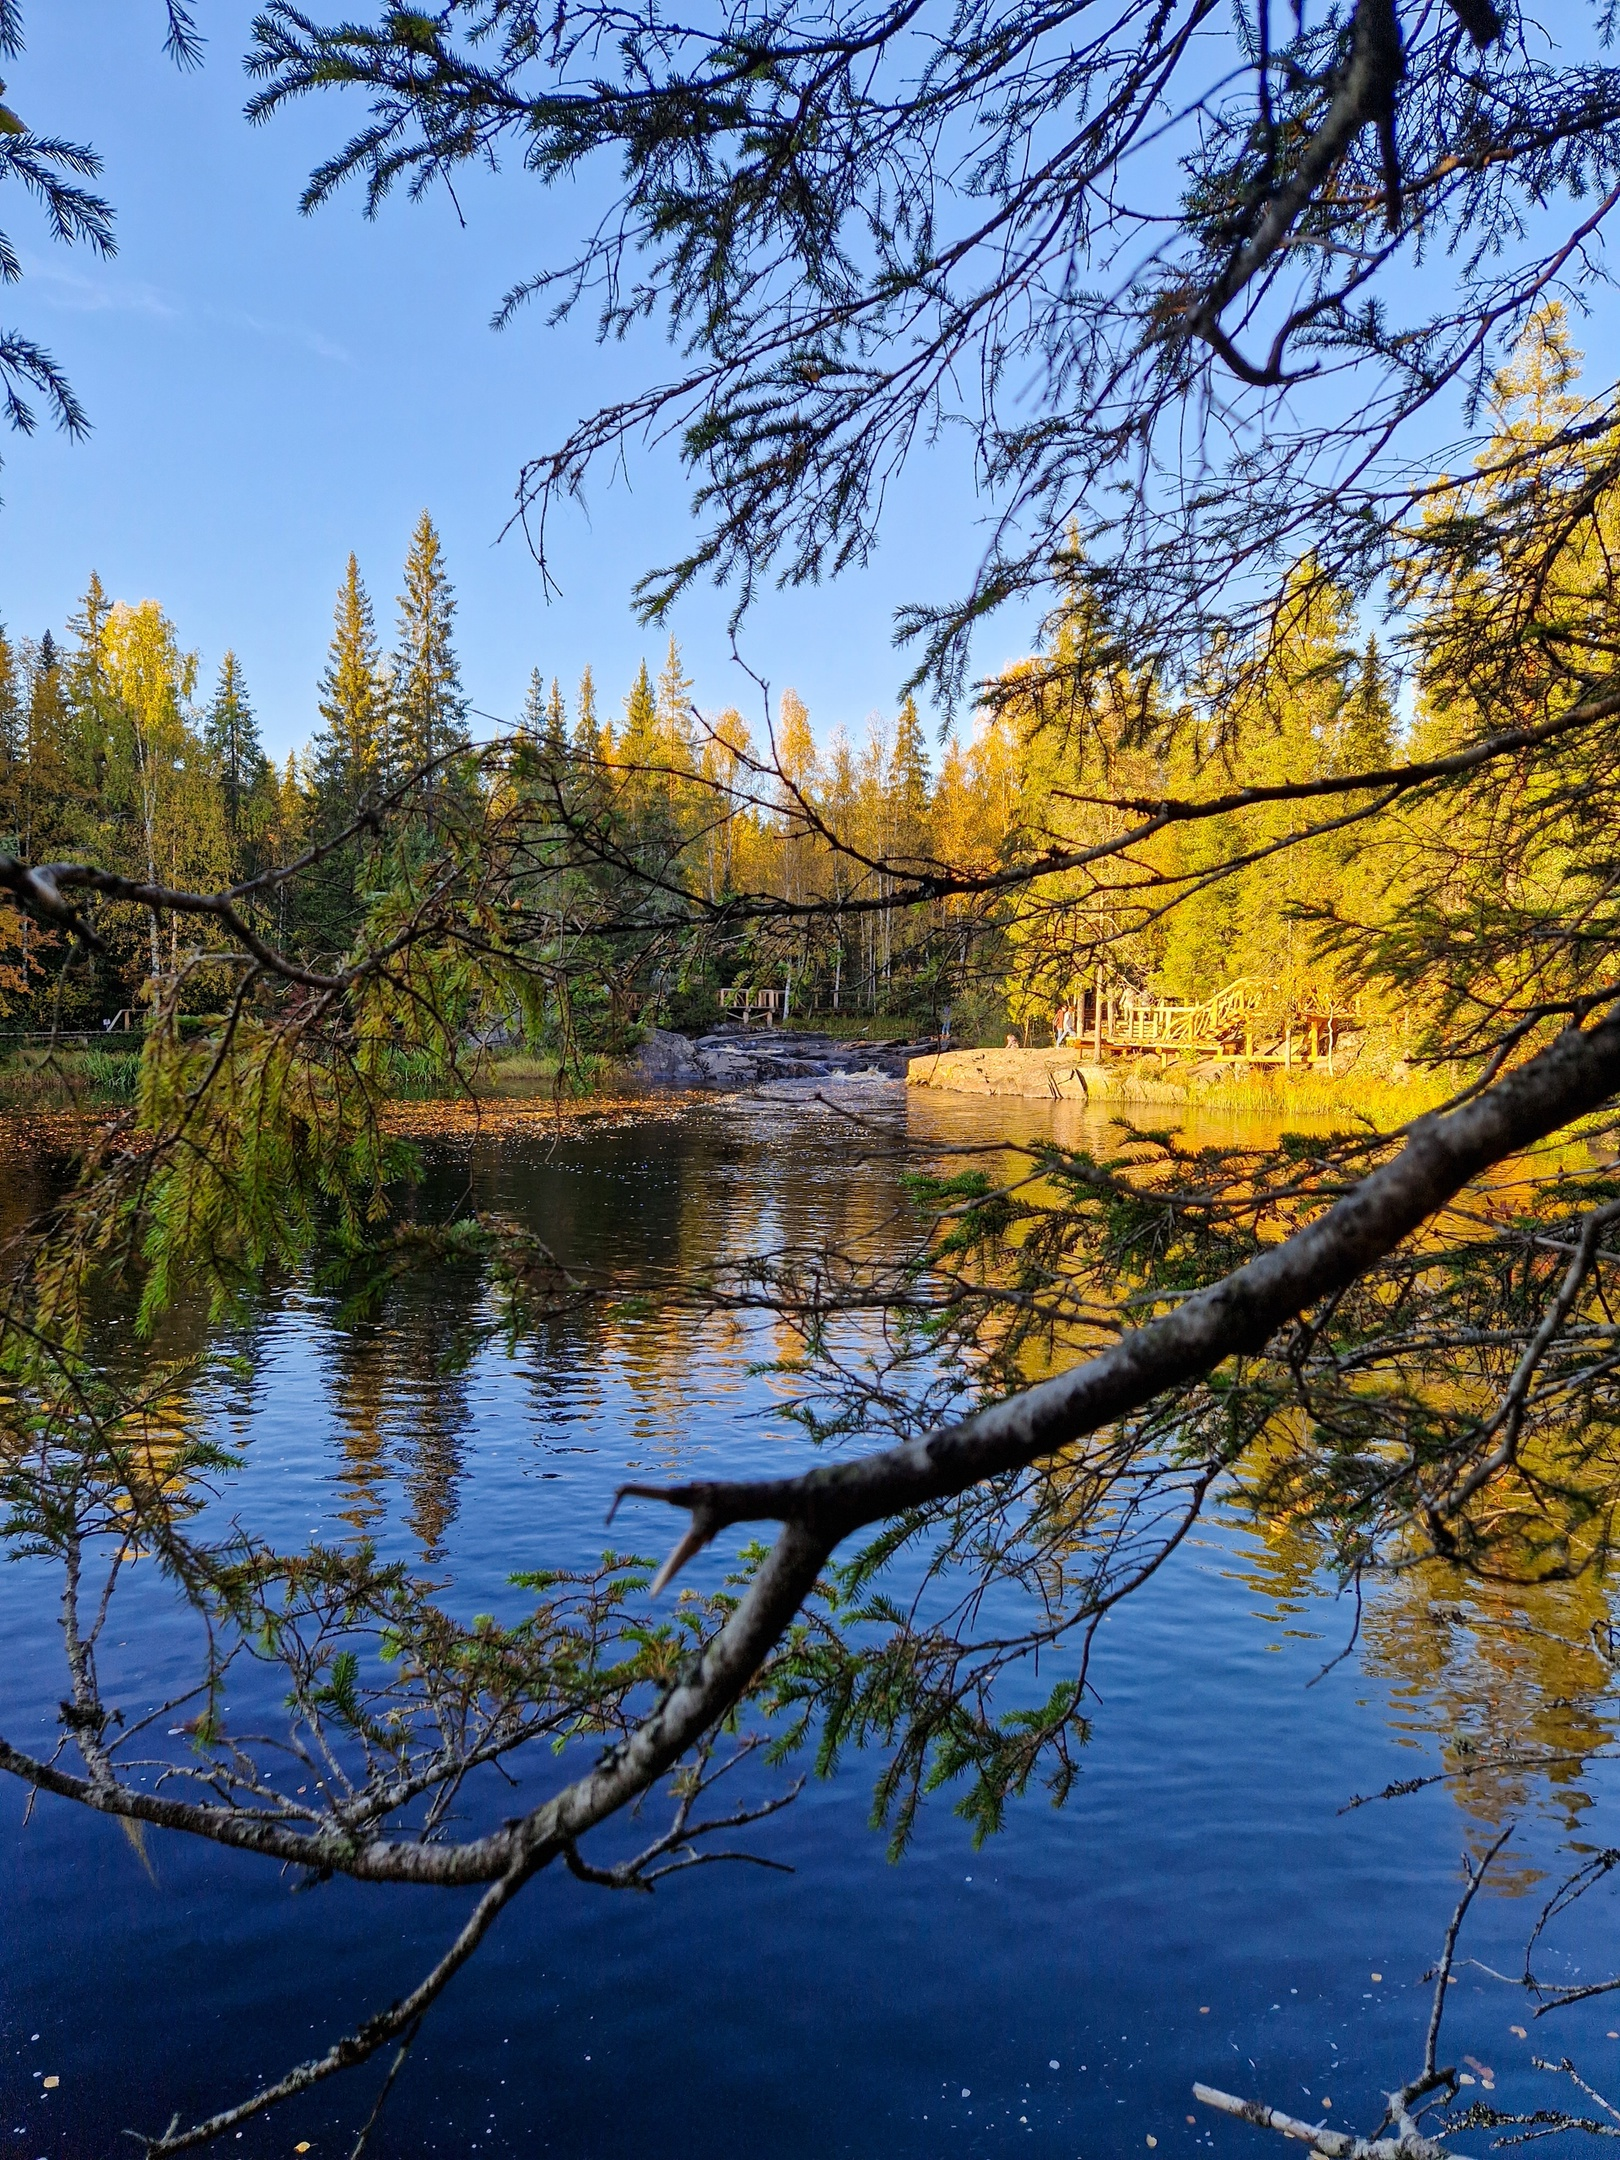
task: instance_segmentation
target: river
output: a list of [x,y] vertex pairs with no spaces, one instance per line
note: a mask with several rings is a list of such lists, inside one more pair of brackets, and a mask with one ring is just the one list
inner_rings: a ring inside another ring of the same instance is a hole
[[[855,1756],[748,1839],[793,1872],[706,1866],[639,1897],[597,1890],[554,1870],[535,1881],[429,2018],[374,2138],[374,2152],[618,2157],[1047,2154],[1286,2151],[1277,2140],[1194,2107],[1195,2078],[1369,2131],[1385,2090],[1419,2068],[1432,1965],[1460,1886],[1460,1855],[1519,1825],[1467,1925],[1444,2051],[1509,2106],[1575,2098],[1529,2060],[1569,2052],[1598,2087],[1620,2085],[1620,1996],[1534,2023],[1511,1984],[1531,1921],[1561,1871],[1615,1837],[1614,1696],[1601,1661],[1552,1637],[1578,1639],[1605,1610],[1591,1584],[1517,1601],[1424,1573],[1374,1593],[1348,1656],[1353,1612],[1299,1550],[1217,1509],[1152,1583],[1104,1625],[1092,1672],[1094,1733],[1066,1805],[1032,1794],[981,1850],[939,1794],[897,1865],[868,1821],[874,1765]],[[305,1281],[269,1294],[248,1336],[222,1337],[199,1406],[244,1462],[220,1503],[278,1540],[366,1538],[432,1572],[458,1606],[504,1609],[515,1568],[588,1563],[611,1541],[662,1551],[671,1525],[657,1509],[603,1530],[606,1499],[622,1477],[777,1468],[804,1458],[760,1329],[703,1327],[640,1304],[445,1368],[465,1292],[451,1279],[402,1290],[365,1315]],[[450,1940],[466,1898],[332,1883],[302,1894],[270,1864],[153,1833],[140,1849],[113,1821],[0,1787],[0,2153],[31,2160],[131,2151],[119,2134],[223,2106],[406,1988]],[[1086,1129],[1081,1109],[911,1095],[876,1139],[830,1114],[730,1101],[548,1142],[511,1136],[445,1148],[433,1176],[529,1223],[567,1260],[681,1266],[790,1240],[878,1234],[897,1208],[898,1173],[943,1141]],[[50,1734],[63,1686],[52,1574],[26,1558],[0,1570],[0,1730],[26,1746]],[[126,1585],[103,1676],[121,1702],[156,1700],[196,1647],[152,1580]],[[377,2083],[369,2069],[251,2124],[227,2151],[346,2155]],[[1620,1965],[1607,1890],[1573,1911],[1537,1964],[1561,1981]],[[1562,1757],[1549,1768],[1489,1772],[1343,1813],[1351,1797],[1505,1751]]]

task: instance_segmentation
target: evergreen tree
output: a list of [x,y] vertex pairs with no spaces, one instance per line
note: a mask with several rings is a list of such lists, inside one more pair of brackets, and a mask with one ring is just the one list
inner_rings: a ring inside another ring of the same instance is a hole
[[70,807],[73,797],[70,751],[70,734],[62,651],[48,629],[29,656],[27,699],[23,723],[23,767],[18,824],[19,845],[25,860],[38,861],[62,853],[71,832]]
[[113,606],[97,574],[93,569],[77,615],[70,616],[67,627],[74,640],[74,649],[69,664],[70,677],[77,690],[80,678],[99,690],[105,685],[105,630]]
[[24,706],[19,656],[2,623],[0,623],[0,765],[7,769],[15,765],[22,753],[24,737]]
[[[347,828],[366,799],[386,790],[392,782],[389,693],[370,599],[351,552],[335,604],[333,633],[316,703],[323,722],[301,776],[291,765],[277,793],[277,826],[285,833],[302,824],[312,838],[328,839]],[[361,844],[357,841],[328,856],[291,898],[288,932],[303,949],[327,958],[341,953],[349,946],[360,918]]]
[[656,691],[657,730],[659,761],[668,768],[666,791],[673,803],[679,775],[691,772],[695,758],[691,723],[693,681],[685,676],[678,644],[672,634]]
[[204,723],[204,740],[218,762],[227,827],[234,841],[240,833],[247,800],[262,778],[266,761],[237,656],[228,649],[222,660],[214,696]]
[[[26,700],[22,657],[0,622],[0,845],[9,853],[22,853],[21,834],[24,822],[23,798],[26,788]],[[0,909],[0,914],[9,918],[10,909]]]
[[925,735],[913,696],[907,695],[898,716],[890,763],[890,785],[894,806],[895,850],[901,857],[913,859],[927,852],[931,780]]
[[658,706],[647,664],[644,658],[625,702],[625,725],[619,745],[619,757],[627,770],[632,793],[641,794],[648,782],[648,770],[658,759]]
[[114,723],[105,654],[106,629],[113,606],[94,570],[78,610],[66,625],[74,642],[64,670],[63,691],[69,739],[65,746],[79,789],[84,823],[88,831],[100,831],[105,825],[103,791],[107,769],[110,736]]
[[588,663],[582,673],[578,696],[577,714],[573,739],[574,748],[580,755],[594,761],[602,754],[603,746],[599,732],[594,681],[592,670]]
[[553,677],[546,709],[546,736],[549,743],[555,747],[561,747],[566,739],[566,709],[557,678]]
[[1395,720],[1390,684],[1375,637],[1368,636],[1357,678],[1348,698],[1339,737],[1337,768],[1344,773],[1357,773],[1387,767],[1395,753]]
[[781,891],[790,900],[802,900],[809,895],[809,880],[816,847],[805,831],[801,802],[812,797],[820,777],[815,743],[806,706],[794,689],[784,689],[779,703],[775,742],[775,760],[783,784],[778,792],[780,809]]
[[401,776],[468,745],[466,722],[467,702],[451,637],[456,602],[443,565],[440,539],[428,511],[422,511],[404,569],[404,588],[399,597],[391,698],[396,769]]
[[324,725],[314,744],[315,791],[337,823],[345,822],[365,796],[386,782],[388,721],[387,692],[371,603],[351,551],[336,603],[333,634],[316,704]]
[[542,676],[538,667],[534,667],[531,672],[522,714],[519,723],[519,734],[533,742],[538,742],[546,729],[546,708]]

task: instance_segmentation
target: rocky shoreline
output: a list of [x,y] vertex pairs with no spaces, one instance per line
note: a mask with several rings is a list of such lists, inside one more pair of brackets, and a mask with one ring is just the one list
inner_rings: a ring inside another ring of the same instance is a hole
[[1186,1103],[1190,1092],[1186,1086],[1129,1065],[1102,1066],[1087,1060],[1075,1045],[1062,1048],[933,1050],[910,1059],[906,1075],[909,1086],[962,1094],[1080,1102],[1101,1099],[1147,1102]]
[[[1241,1077],[1232,1066],[1215,1063],[1166,1071],[1145,1058],[1096,1065],[1076,1043],[1062,1048],[972,1048],[948,1050],[929,1040],[896,1043],[853,1041],[783,1028],[747,1028],[732,1024],[693,1038],[663,1029],[652,1030],[631,1062],[613,1076],[616,1090],[639,1095],[709,1094],[783,1102],[889,1100],[903,1086],[955,1094],[1052,1102],[1193,1106]],[[1322,1078],[1302,1067],[1292,1076],[1273,1070],[1256,1085],[1279,1089],[1290,1080],[1321,1088]]]
[[625,1087],[648,1094],[701,1093],[756,1096],[777,1101],[849,1099],[853,1094],[887,1093],[904,1085],[922,1043],[893,1044],[853,1041],[783,1029],[733,1025],[693,1038],[662,1029],[652,1029],[621,1077]]

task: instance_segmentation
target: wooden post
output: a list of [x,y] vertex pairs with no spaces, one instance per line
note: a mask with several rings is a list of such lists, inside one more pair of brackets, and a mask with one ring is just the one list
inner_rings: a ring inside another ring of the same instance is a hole
[[1102,966],[1100,958],[1096,964],[1094,994],[1094,1062],[1100,1066],[1102,1061],[1102,1036],[1103,1028],[1102,1005]]

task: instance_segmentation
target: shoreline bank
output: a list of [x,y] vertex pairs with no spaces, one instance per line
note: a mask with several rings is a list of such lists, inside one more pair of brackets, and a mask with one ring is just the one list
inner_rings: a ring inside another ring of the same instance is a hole
[[1318,1117],[1344,1113],[1382,1123],[1400,1123],[1432,1108],[1452,1092],[1455,1082],[1443,1076],[1397,1077],[1352,1071],[1335,1075],[1318,1066],[1299,1069],[1159,1066],[1142,1057],[1097,1064],[1073,1046],[1045,1049],[1000,1048],[936,1051],[908,1060],[907,1086],[951,1094],[1098,1105],[1161,1105],[1188,1109]]

